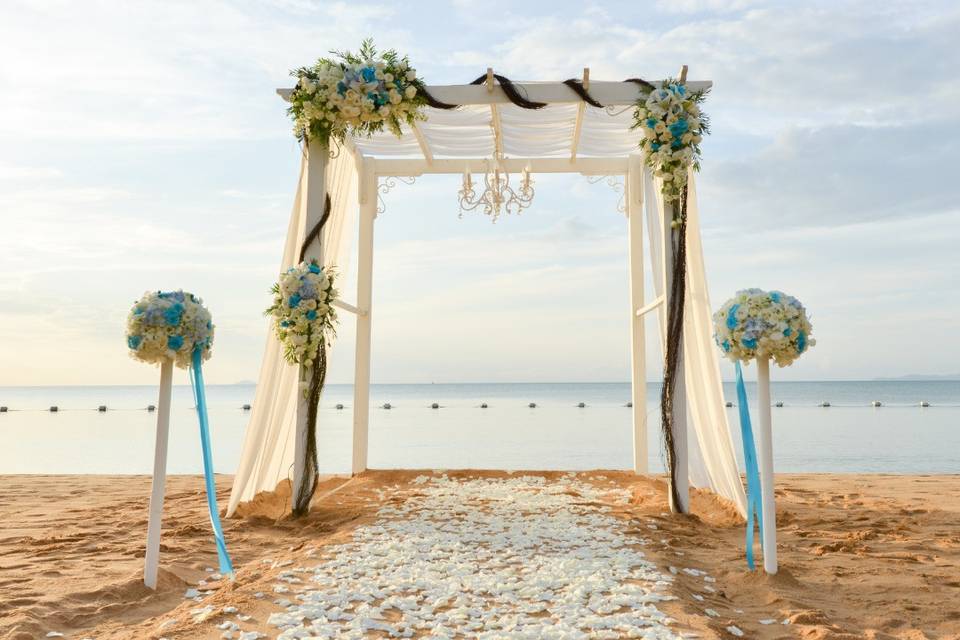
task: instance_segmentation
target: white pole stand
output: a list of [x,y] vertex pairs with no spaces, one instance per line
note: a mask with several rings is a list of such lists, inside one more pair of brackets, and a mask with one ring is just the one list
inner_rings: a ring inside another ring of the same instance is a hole
[[757,358],[757,373],[759,432],[758,431],[759,449],[758,455],[761,484],[763,525],[761,534],[763,542],[763,562],[765,573],[776,574],[778,570],[776,539],[776,511],[774,489],[774,473],[769,368],[769,358]]
[[144,572],[144,584],[151,589],[156,590],[160,548],[161,526],[165,489],[166,465],[167,456],[173,365],[172,361],[166,361],[161,366],[161,375],[158,404],[155,455],[149,513]]

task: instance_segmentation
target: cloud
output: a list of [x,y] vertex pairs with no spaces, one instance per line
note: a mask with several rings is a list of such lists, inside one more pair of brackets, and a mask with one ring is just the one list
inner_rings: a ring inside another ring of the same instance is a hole
[[[960,157],[960,134],[954,126],[944,123],[940,126],[919,124],[891,127],[871,127],[852,125],[836,125],[819,128],[788,128],[761,152],[734,159],[709,162],[700,183],[702,207],[716,219],[743,228],[781,228],[798,226],[843,225],[870,220],[956,211],[960,205],[960,186],[954,178],[956,157]],[[932,128],[937,135],[928,135]]]

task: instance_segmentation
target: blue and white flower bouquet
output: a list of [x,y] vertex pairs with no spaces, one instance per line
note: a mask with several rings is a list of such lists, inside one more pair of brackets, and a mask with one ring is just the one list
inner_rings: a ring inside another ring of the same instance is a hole
[[394,50],[378,53],[371,40],[365,40],[357,54],[346,52],[332,52],[336,59],[321,58],[312,67],[303,67],[291,73],[299,80],[291,96],[289,112],[294,121],[294,131],[298,139],[317,139],[326,144],[331,139],[342,140],[348,132],[368,135],[380,131],[386,126],[397,136],[401,136],[401,124],[423,119],[422,106],[427,102],[419,90],[422,84],[406,56],[401,56]]
[[192,365],[194,351],[199,350],[203,361],[209,359],[214,335],[214,327],[209,311],[202,305],[202,300],[190,293],[182,291],[153,291],[146,293],[132,308],[127,319],[127,344],[133,358],[151,364],[173,361],[178,367],[185,369]]
[[794,297],[778,291],[766,291],[754,288],[739,291],[714,314],[715,339],[719,347],[730,360],[747,362],[756,358],[771,358],[781,367],[789,365],[808,349],[817,343],[811,336],[812,326],[804,306]]
[[338,294],[334,287],[335,273],[320,266],[315,259],[292,267],[282,274],[272,289],[274,303],[265,312],[273,318],[275,333],[284,348],[284,357],[290,364],[300,364],[309,369],[313,366],[319,351],[327,336],[335,334],[336,311],[331,304]]
[[660,88],[653,90],[646,98],[638,103],[634,115],[634,127],[642,129],[644,135],[639,145],[646,153],[647,164],[653,169],[653,174],[663,180],[662,193],[666,204],[680,199],[688,180],[688,171],[690,166],[699,171],[701,154],[700,143],[708,130],[708,121],[699,106],[705,99],[705,92],[689,92],[681,82],[665,81]]

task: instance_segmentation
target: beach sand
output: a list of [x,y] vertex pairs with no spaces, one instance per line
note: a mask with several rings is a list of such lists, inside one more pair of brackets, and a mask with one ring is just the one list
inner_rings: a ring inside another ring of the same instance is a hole
[[[678,570],[672,591],[679,599],[661,605],[679,624],[706,637],[733,637],[726,627],[734,625],[748,638],[881,639],[960,638],[960,476],[912,476],[808,474],[777,476],[780,571],[775,577],[748,571],[743,556],[744,527],[727,504],[701,491],[693,497],[694,516],[668,516],[663,478],[638,477],[626,472],[600,471],[576,474],[596,486],[629,488],[634,498],[629,506],[610,502],[611,514],[624,519],[624,533],[649,539],[645,552],[663,571]],[[399,503],[417,487],[410,482],[424,471],[370,471],[351,480],[327,477],[319,488],[312,514],[299,522],[279,517],[288,494],[268,495],[244,511],[244,517],[224,521],[229,548],[238,569],[236,582],[211,579],[216,562],[200,476],[176,476],[168,479],[159,588],[155,593],[142,586],[141,575],[150,479],[142,476],[0,476],[0,639],[42,638],[55,631],[69,638],[220,638],[216,625],[223,606],[233,606],[252,618],[246,627],[270,631],[262,622],[277,607],[269,603],[276,579],[287,559],[303,559],[304,548],[348,540],[354,527],[374,521],[377,507],[387,502]],[[200,603],[184,599],[184,593],[202,579],[213,592]],[[451,477],[499,477],[505,472],[448,472]],[[190,611],[211,604],[217,612],[199,623]],[[218,477],[220,505],[226,504],[231,478]],[[686,567],[706,571],[716,582],[683,571]],[[544,472],[550,482],[564,482],[561,472]]]

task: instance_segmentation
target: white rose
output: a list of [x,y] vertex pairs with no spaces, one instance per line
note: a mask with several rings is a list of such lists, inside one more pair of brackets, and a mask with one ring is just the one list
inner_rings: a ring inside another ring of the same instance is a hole
[[408,85],[405,89],[404,93],[407,99],[411,99],[415,97],[417,92],[417,88],[412,85]]
[[415,69],[411,68],[407,70],[406,75],[406,79],[409,81],[413,81],[417,78]]

